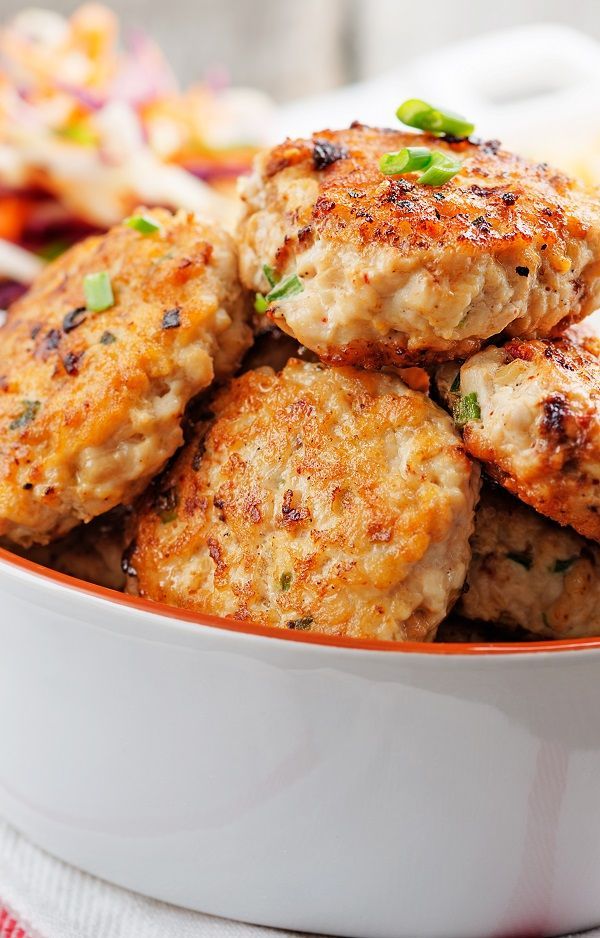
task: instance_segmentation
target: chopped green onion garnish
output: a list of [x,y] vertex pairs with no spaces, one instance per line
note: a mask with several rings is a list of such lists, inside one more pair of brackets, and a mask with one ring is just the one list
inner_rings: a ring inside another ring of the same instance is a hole
[[[303,292],[304,288],[301,280],[297,274],[293,274],[282,280],[277,282],[266,296],[260,293],[256,293],[254,305],[255,311],[260,314],[264,314],[267,310],[271,302],[288,298]],[[263,269],[267,278],[270,282],[269,277],[265,269],[266,265]],[[271,268],[268,268],[270,274],[272,274]]]
[[531,551],[524,551],[522,552],[510,552],[506,555],[508,559],[522,566],[527,570],[531,569],[533,562]]
[[380,171],[386,175],[399,175],[417,171],[424,170],[417,180],[419,184],[438,186],[442,185],[459,172],[461,167],[461,161],[448,154],[438,151],[433,151],[425,147],[410,147],[399,151],[387,153],[382,156],[379,163]]
[[264,314],[267,310],[269,305],[264,295],[260,293],[256,293],[255,296],[254,306],[255,310],[258,314]]
[[412,172],[427,168],[431,162],[432,156],[432,151],[427,147],[408,147],[396,152],[385,153],[381,158],[379,164],[380,171],[386,175],[394,175]]
[[267,294],[266,299],[269,303],[275,300],[281,299],[285,299],[303,292],[304,288],[301,280],[297,274],[292,274],[280,282]]
[[263,264],[263,272],[271,288],[275,287],[279,280],[280,279],[275,270],[269,264]]
[[464,427],[469,421],[481,419],[481,412],[476,392],[471,392],[458,400],[454,406],[453,412],[455,422],[458,427]]
[[31,423],[35,418],[41,406],[40,401],[22,400],[23,409],[22,413],[9,424],[9,429],[12,430],[19,429]]
[[460,392],[460,369],[456,375],[450,387],[450,393],[456,394]]
[[280,577],[280,585],[281,591],[287,591],[290,589],[292,578],[292,574],[289,572],[283,572]]
[[434,107],[419,99],[409,99],[399,106],[396,113],[399,120],[406,125],[441,136],[445,135],[460,138],[469,137],[473,132],[476,126],[461,115],[454,112]]
[[417,183],[424,185],[436,186],[440,186],[444,184],[456,175],[460,170],[462,165],[461,161],[455,159],[451,156],[436,150],[432,155],[429,165],[422,175],[418,177]]
[[573,556],[573,557],[565,559],[557,559],[554,564],[552,571],[555,573],[560,573],[564,572],[569,569],[572,565],[578,558],[577,556]]
[[161,224],[149,215],[145,214],[131,216],[124,220],[124,224],[144,235],[154,234],[161,229]]
[[94,312],[99,312],[114,306],[114,297],[109,274],[105,271],[95,273],[86,275],[83,284],[87,309]]

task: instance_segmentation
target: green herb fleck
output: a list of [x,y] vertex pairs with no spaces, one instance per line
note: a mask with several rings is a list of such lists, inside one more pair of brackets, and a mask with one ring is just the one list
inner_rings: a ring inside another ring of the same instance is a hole
[[478,401],[477,392],[471,392],[460,398],[454,406],[453,411],[454,419],[457,427],[462,428],[470,421],[481,419],[481,410]]
[[507,558],[519,564],[528,570],[531,569],[533,562],[533,558],[531,550],[529,549],[522,552],[510,552],[506,554]]
[[456,375],[450,387],[450,393],[456,394],[460,393],[460,369]]
[[39,401],[22,400],[23,409],[22,413],[9,424],[9,430],[15,430],[24,427],[31,423],[35,418],[39,410],[41,405]]
[[144,214],[131,216],[124,220],[124,224],[145,236],[153,234],[161,230],[161,224],[154,219],[151,215]]
[[109,345],[114,343],[118,340],[115,335],[109,331],[104,331],[100,338],[100,344],[105,345]]
[[557,559],[554,564],[552,568],[552,572],[556,573],[560,573],[564,572],[569,569],[578,558],[577,556],[572,556],[574,557],[563,559]]
[[291,620],[286,623],[288,628],[298,630],[309,630],[311,625],[314,621],[312,617],[303,617],[295,620]]
[[283,572],[280,577],[280,585],[281,591],[287,591],[290,589],[292,578],[292,574],[289,572]]
[[106,310],[114,305],[114,297],[111,282],[108,272],[103,271],[85,275],[83,285],[87,309],[94,312],[100,312]]

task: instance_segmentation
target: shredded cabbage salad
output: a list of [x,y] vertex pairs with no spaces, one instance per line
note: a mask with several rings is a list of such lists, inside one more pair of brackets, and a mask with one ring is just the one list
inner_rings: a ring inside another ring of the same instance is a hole
[[235,202],[223,193],[227,182],[247,170],[255,150],[267,139],[273,110],[269,99],[254,90],[229,88],[219,79],[181,90],[157,43],[140,31],[134,31],[121,46],[118,20],[112,11],[94,2],[78,8],[70,18],[42,9],[23,10],[0,30],[0,309],[22,292],[43,264],[83,236],[117,223],[139,204],[181,207],[215,216],[227,224],[235,213]]

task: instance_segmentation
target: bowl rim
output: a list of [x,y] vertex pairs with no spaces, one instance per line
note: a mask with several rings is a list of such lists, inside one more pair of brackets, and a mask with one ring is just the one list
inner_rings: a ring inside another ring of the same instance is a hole
[[246,635],[258,636],[270,640],[289,641],[309,645],[316,645],[364,651],[422,654],[448,656],[499,656],[524,654],[569,652],[590,649],[600,649],[600,636],[594,637],[534,641],[450,643],[398,642],[340,637],[317,633],[295,632],[193,611],[119,592],[54,570],[12,553],[0,546],[0,569],[4,565],[15,568],[35,577],[95,598],[162,618],[169,618],[178,622],[195,625]]

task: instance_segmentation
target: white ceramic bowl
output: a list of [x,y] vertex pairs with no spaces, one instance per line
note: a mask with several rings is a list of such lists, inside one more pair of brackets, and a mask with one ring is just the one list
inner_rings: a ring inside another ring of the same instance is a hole
[[476,938],[563,933],[600,923],[600,640],[494,646],[378,645],[279,633],[185,613],[91,587],[0,551],[0,814],[50,852],[108,880],[161,899],[225,916],[287,928],[366,938]]

